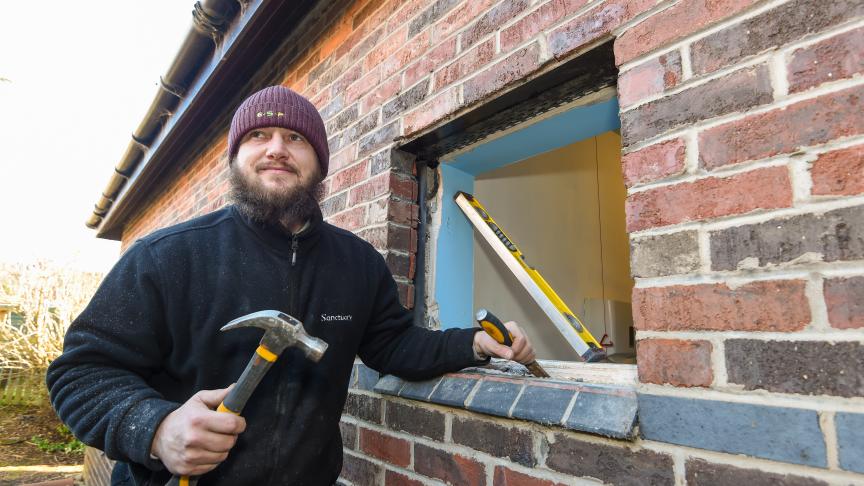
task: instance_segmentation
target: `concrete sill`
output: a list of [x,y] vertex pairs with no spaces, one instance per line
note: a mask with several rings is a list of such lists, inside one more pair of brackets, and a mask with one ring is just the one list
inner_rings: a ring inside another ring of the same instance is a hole
[[[391,375],[381,376],[361,363],[357,363],[351,386],[383,394],[448,406],[500,417],[525,420],[547,425],[619,439],[631,440],[635,438],[637,399],[634,382],[613,384],[580,382],[569,379],[559,379],[559,374],[553,372],[554,367],[546,368],[553,378],[542,379],[505,372],[498,363],[491,368],[470,368],[427,381],[410,382]],[[615,379],[626,382],[627,368]],[[568,377],[573,363],[568,363]]]

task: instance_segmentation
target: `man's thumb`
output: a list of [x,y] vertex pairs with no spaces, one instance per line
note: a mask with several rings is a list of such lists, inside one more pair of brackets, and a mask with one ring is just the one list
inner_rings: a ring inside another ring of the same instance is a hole
[[224,400],[228,393],[234,385],[222,389],[208,390],[200,390],[195,396],[209,408],[212,409],[216,409],[220,403]]

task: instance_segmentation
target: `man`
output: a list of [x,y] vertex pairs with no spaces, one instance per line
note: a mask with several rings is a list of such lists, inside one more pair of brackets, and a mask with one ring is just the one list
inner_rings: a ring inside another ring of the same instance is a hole
[[[515,337],[512,349],[500,345],[475,328],[434,331],[412,326],[409,312],[399,304],[395,283],[378,251],[355,235],[324,223],[317,203],[330,158],[323,120],[308,99],[278,85],[257,92],[244,101],[234,115],[229,132],[228,151],[234,205],[150,235],[133,244],[107,276],[90,303],[68,330],[63,355],[53,362],[46,377],[55,410],[80,439],[119,461],[112,474],[112,484],[165,484],[171,473],[202,476],[198,484],[333,485],[341,469],[342,445],[338,426],[355,354],[373,369],[411,379],[422,379],[484,362],[490,354],[529,363],[533,358],[532,347],[516,324],[507,323]],[[260,338],[261,330],[243,329],[221,334],[218,329],[233,318],[264,309],[277,309],[301,319],[310,334],[326,341],[329,347],[319,363],[311,363],[297,349],[288,348],[265,377],[243,411],[245,418],[213,411],[227,393],[227,385],[238,378]]]

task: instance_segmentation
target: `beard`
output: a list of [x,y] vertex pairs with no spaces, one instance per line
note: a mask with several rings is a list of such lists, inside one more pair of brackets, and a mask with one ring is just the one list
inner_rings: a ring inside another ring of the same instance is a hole
[[305,183],[299,182],[291,187],[281,191],[268,190],[245,176],[238,168],[238,164],[231,162],[229,180],[231,188],[231,197],[236,206],[241,213],[254,221],[270,225],[275,225],[287,230],[292,223],[302,223],[313,217],[319,210],[319,202],[323,197],[324,188],[320,177],[316,174],[313,179]]

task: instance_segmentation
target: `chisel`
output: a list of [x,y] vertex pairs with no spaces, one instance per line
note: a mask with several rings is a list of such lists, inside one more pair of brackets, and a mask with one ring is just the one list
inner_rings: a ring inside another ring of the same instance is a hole
[[[493,314],[486,309],[481,308],[477,312],[475,316],[479,324],[484,330],[489,335],[499,343],[509,347],[513,345],[513,337],[509,332],[501,321]],[[535,360],[525,365],[534,376],[541,377],[551,377]]]

